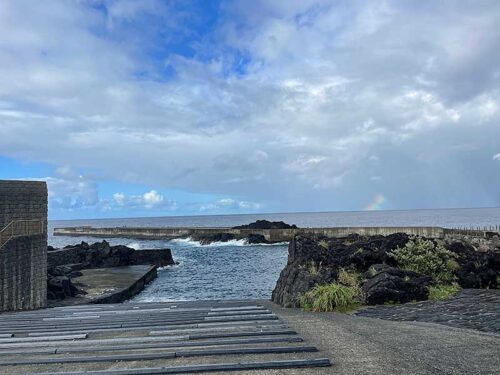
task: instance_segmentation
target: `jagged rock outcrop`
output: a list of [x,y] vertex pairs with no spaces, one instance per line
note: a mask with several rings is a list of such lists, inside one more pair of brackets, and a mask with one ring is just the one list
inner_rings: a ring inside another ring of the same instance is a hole
[[429,289],[433,278],[415,272],[404,270],[382,264],[378,264],[370,267],[366,275],[367,279],[362,285],[363,299],[364,303],[368,305],[374,305],[388,303],[404,303],[412,301],[419,301],[428,299]]
[[[316,285],[335,282],[341,269],[351,270],[363,275],[361,287],[365,304],[377,304],[389,302],[400,303],[427,299],[429,287],[433,282],[431,277],[398,268],[393,257],[389,253],[398,247],[403,248],[411,237],[403,233],[397,233],[386,236],[363,236],[354,234],[341,238],[330,238],[314,235],[296,235],[289,245],[289,253],[287,265],[281,273],[272,295],[272,300],[280,305],[290,307],[299,307],[299,297]],[[453,271],[457,282],[462,288],[499,288],[500,272],[500,251],[495,248],[485,251],[479,251],[467,242],[451,240],[433,240],[457,255],[458,267]]]
[[264,236],[259,234],[248,234],[246,238],[246,242],[249,244],[266,244],[270,243],[270,242],[266,240]]
[[50,300],[58,300],[79,295],[86,294],[86,293],[83,289],[79,288],[72,282],[71,278],[80,276],[83,274],[77,270],[80,269],[80,265],[66,265],[62,266],[50,267],[47,273],[47,298]]
[[457,261],[461,267],[455,273],[457,277],[459,285],[465,288],[489,288],[496,289],[500,287],[499,283],[500,269],[500,251],[478,251],[470,244],[463,241],[457,241],[446,245],[447,249],[451,251],[457,255]]
[[233,227],[233,229],[295,229],[298,227],[295,225],[290,225],[282,221],[281,221],[256,220],[258,221],[248,224]]
[[306,292],[316,285],[330,283],[336,279],[341,268],[350,268],[362,273],[366,272],[371,265],[381,263],[386,263],[394,265],[393,260],[388,257],[387,252],[399,246],[403,246],[409,240],[406,234],[399,233],[387,236],[372,236],[368,237],[355,234],[342,238],[330,238],[313,235],[308,236],[302,235],[295,236],[289,244],[289,253],[287,265],[281,273],[276,286],[272,294],[272,300],[281,305],[289,307],[297,307],[299,303],[298,299],[300,295]]
[[190,238],[195,241],[199,241],[201,245],[208,245],[214,242],[227,242],[235,239],[236,238],[233,234],[229,233],[225,233],[221,232],[222,233],[204,234],[194,235]]
[[48,252],[48,266],[52,267],[69,264],[74,264],[78,263],[82,264],[82,268],[102,268],[134,265],[149,264],[159,266],[166,266],[175,264],[170,249],[152,249],[138,250],[122,245],[112,246],[105,240],[101,242],[97,242],[91,245],[85,242],[79,244]]

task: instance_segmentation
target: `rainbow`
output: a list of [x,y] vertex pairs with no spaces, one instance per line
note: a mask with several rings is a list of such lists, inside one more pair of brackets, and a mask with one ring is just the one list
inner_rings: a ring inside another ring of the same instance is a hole
[[366,210],[370,211],[374,210],[378,210],[382,208],[382,206],[386,200],[386,199],[383,195],[379,193],[380,194],[375,195],[374,199],[363,209]]

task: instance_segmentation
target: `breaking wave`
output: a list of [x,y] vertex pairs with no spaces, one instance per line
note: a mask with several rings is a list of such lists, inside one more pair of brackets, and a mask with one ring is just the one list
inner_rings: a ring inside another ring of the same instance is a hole
[[137,242],[131,242],[133,243],[129,243],[125,246],[135,249],[133,250],[140,250],[141,248],[141,244]]
[[190,237],[186,238],[173,239],[168,242],[181,246],[200,247],[225,247],[256,246],[280,246],[287,245],[289,242],[284,242],[269,244],[261,243],[263,244],[249,244],[246,239],[235,240],[236,239],[223,242],[219,241],[213,242],[209,244],[203,245],[200,241],[194,240]]

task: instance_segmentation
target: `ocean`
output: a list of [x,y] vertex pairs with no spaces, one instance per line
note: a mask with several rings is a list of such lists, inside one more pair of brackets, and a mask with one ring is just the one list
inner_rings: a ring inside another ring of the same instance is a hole
[[[148,285],[134,300],[142,302],[211,299],[269,298],[280,273],[287,261],[287,244],[261,245],[248,245],[241,241],[233,241],[202,246],[197,242],[188,239],[166,240],[141,240],[122,238],[111,238],[107,239],[112,245],[123,244],[137,249],[158,248],[170,248],[174,258],[180,265],[159,269],[158,278]],[[55,247],[62,247],[84,241],[91,243],[102,240],[101,238],[52,236],[53,227],[61,227],[89,225],[96,227],[132,226],[137,227],[229,227],[249,223],[259,219],[280,220],[303,227],[354,226],[437,226],[453,228],[458,227],[487,227],[500,225],[500,208],[480,208],[476,209],[453,209],[343,212],[297,213],[168,217],[49,221],[49,244]]]

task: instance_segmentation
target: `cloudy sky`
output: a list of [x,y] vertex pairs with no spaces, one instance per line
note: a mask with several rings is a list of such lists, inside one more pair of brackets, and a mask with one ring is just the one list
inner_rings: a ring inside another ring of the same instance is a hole
[[1,0],[0,5],[0,178],[46,179],[50,188],[50,218],[78,218],[270,212],[500,206],[500,0],[401,1],[243,0],[225,1],[97,0],[63,1]]

